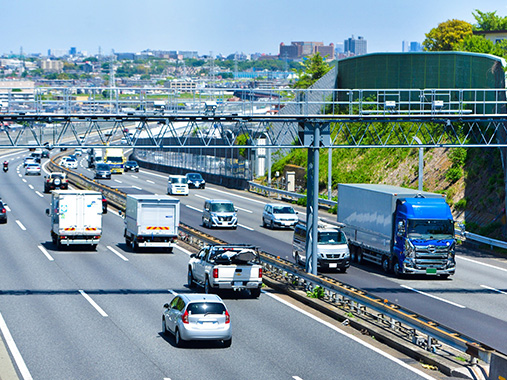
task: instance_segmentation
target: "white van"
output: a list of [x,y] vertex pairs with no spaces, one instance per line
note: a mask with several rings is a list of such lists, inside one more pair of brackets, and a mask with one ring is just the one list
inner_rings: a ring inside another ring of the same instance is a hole
[[170,195],[183,195],[187,196],[189,195],[189,191],[188,182],[185,176],[179,175],[170,175],[168,179],[167,194]]
[[[318,246],[317,267],[321,270],[338,270],[344,274],[350,265],[350,255],[348,245],[348,241],[344,233],[340,227],[325,223],[319,221],[318,232]],[[307,228],[306,223],[299,221],[294,228],[293,243],[293,256],[296,264],[306,266],[306,234]]]

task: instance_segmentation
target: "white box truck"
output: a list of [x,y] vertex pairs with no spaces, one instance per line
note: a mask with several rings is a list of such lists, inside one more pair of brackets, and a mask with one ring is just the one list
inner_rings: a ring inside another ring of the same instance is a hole
[[174,243],[178,236],[178,229],[180,218],[180,201],[173,197],[162,195],[151,195],[147,194],[135,195],[128,194],[126,198],[126,205],[124,221],[125,225],[124,235],[126,244],[136,251],[141,247],[165,248],[169,252],[173,250]]
[[46,209],[46,213],[51,219],[51,235],[53,243],[60,249],[63,245],[76,245],[78,244],[89,245],[95,250],[102,234],[102,196],[100,192],[87,190],[52,190],[51,207]]

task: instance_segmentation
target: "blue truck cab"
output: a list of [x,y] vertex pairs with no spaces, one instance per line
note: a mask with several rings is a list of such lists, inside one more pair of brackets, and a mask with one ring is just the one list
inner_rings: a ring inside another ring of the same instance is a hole
[[438,274],[444,277],[455,273],[455,256],[454,221],[449,207],[443,198],[429,198],[418,197],[412,198],[398,199],[395,214],[395,235],[393,239],[393,260],[391,264],[395,274],[405,273],[410,274]]

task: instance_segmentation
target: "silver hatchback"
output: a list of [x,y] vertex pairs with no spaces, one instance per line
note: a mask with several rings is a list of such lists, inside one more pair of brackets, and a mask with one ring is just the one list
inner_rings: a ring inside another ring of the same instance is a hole
[[171,332],[175,338],[175,342],[178,347],[183,347],[186,341],[197,340],[214,340],[221,341],[225,347],[230,347],[232,339],[230,316],[224,303],[219,296],[212,294],[203,294],[191,293],[189,294],[181,294],[174,297],[170,304],[165,304],[162,319],[162,329],[163,333]]

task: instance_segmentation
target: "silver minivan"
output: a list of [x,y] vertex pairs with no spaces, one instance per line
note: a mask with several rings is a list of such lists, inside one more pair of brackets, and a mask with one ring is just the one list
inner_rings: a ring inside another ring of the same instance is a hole
[[[317,257],[317,267],[321,270],[338,270],[344,274],[350,265],[350,255],[348,245],[348,241],[345,234],[340,227],[325,223],[319,222],[318,230]],[[293,256],[296,264],[302,265],[306,265],[306,235],[307,227],[305,222],[298,222],[294,228],[293,243]]]
[[224,227],[236,229],[238,224],[237,211],[232,202],[228,200],[212,199],[205,201],[204,206],[202,217],[202,222],[203,226],[210,228],[215,227]]
[[280,204],[270,204],[265,205],[262,217],[262,224],[264,228],[268,226],[272,229],[276,227],[277,228],[292,228],[297,224],[299,219],[297,213],[292,206],[288,205]]

